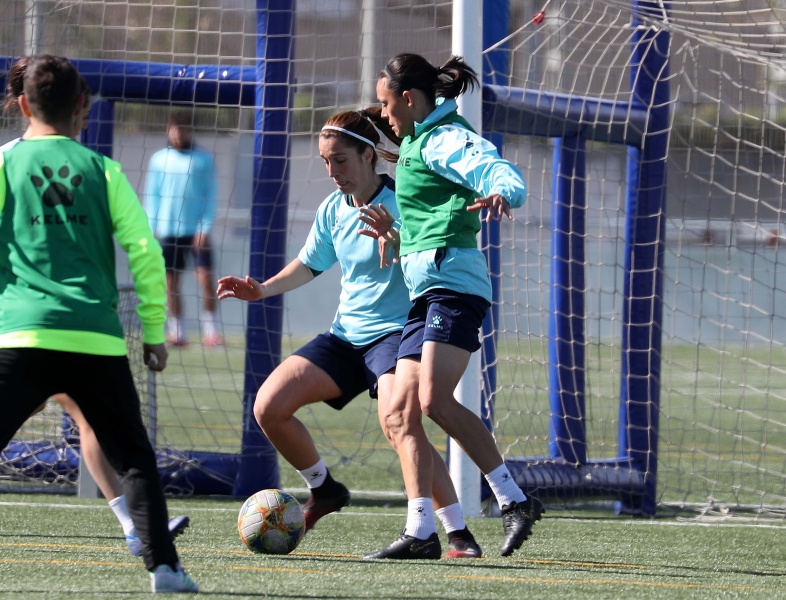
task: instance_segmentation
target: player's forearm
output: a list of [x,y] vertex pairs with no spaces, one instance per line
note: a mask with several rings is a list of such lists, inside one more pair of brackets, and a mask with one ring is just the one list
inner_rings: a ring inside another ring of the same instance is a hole
[[287,265],[277,274],[262,283],[263,291],[263,297],[269,297],[282,294],[295,289],[311,281],[314,277],[313,272],[304,264],[300,260],[296,258]]

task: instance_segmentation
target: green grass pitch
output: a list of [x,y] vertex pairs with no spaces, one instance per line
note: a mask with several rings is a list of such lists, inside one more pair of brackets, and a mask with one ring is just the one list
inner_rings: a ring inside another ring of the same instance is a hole
[[[786,546],[783,542],[786,526],[781,520],[769,525],[741,520],[709,524],[671,518],[649,519],[612,518],[608,513],[576,513],[551,507],[523,548],[507,559],[497,556],[502,536],[500,519],[470,519],[470,524],[486,555],[480,560],[398,561],[362,561],[361,555],[391,542],[402,528],[406,517],[403,500],[382,502],[361,497],[339,514],[326,516],[290,556],[255,555],[242,546],[235,527],[240,501],[228,499],[169,499],[170,514],[190,514],[192,525],[177,541],[182,562],[201,586],[201,595],[216,599],[267,598],[306,599],[445,599],[510,600],[514,598],[609,598],[758,598],[769,600],[786,596]],[[141,598],[149,595],[149,582],[141,560],[129,555],[116,520],[104,501],[80,499],[68,496],[0,494],[0,598],[29,599]]]

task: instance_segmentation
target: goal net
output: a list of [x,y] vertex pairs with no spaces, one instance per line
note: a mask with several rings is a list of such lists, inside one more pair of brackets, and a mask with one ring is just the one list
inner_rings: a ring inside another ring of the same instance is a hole
[[[530,196],[513,221],[483,232],[498,296],[484,332],[482,394],[485,416],[520,486],[557,502],[615,501],[617,509],[651,514],[656,508],[687,508],[710,514],[741,510],[783,516],[786,505],[786,422],[783,278],[780,267],[786,228],[782,222],[786,130],[784,122],[786,7],[780,0],[725,1],[527,0],[485,3],[483,130],[524,173]],[[266,37],[283,16],[267,2],[200,0],[185,5],[167,0],[81,2],[0,2],[0,57],[48,51],[73,57],[98,93],[87,141],[119,160],[141,197],[149,156],[165,145],[165,123],[172,105],[195,106],[196,142],[216,156],[220,196],[213,235],[217,275],[272,274],[297,254],[319,203],[334,189],[317,155],[316,132],[332,113],[373,103],[376,74],[390,57],[402,51],[418,52],[438,64],[451,54],[452,3],[435,0],[303,0],[291,3],[291,28]],[[148,417],[171,493],[232,493],[246,447],[270,459],[270,481],[293,489],[303,485],[292,468],[277,463],[257,437],[246,407],[259,383],[284,355],[329,326],[338,301],[339,273],[330,270],[308,285],[260,308],[228,300],[219,305],[224,347],[200,344],[200,291],[190,266],[182,275],[189,347],[171,350],[169,366],[150,390],[146,373],[140,372],[140,394],[156,401]],[[356,492],[401,493],[398,460],[379,431],[374,401],[362,396],[339,414],[321,405],[301,412],[332,472]],[[54,403],[22,428],[16,438],[30,447],[49,442],[65,453],[78,452],[78,443]],[[62,473],[31,451],[28,464],[3,460],[2,480],[73,486],[74,467]],[[0,141],[18,136],[24,124],[7,116]],[[428,423],[431,440],[444,451],[444,434]],[[121,254],[118,279],[129,283]],[[271,104],[283,92],[283,106]]]
[[531,193],[513,228],[502,227],[499,312],[496,324],[498,373],[494,394],[494,432],[504,453],[519,469],[520,484],[547,490],[569,502],[595,495],[615,498],[617,510],[652,513],[656,505],[722,515],[740,509],[783,517],[786,500],[786,405],[784,401],[783,290],[784,72],[786,5],[781,2],[630,2],[599,0],[589,2],[529,3],[500,48],[510,64],[510,76],[495,89],[495,99],[507,105],[493,124],[507,134],[505,152],[523,168]]

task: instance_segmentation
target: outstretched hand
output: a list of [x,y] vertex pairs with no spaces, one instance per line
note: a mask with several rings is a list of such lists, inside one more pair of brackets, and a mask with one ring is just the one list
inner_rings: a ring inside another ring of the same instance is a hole
[[217,295],[220,300],[227,298],[235,298],[247,301],[255,301],[264,298],[264,286],[251,277],[240,278],[235,276],[225,276],[218,279]]
[[383,204],[377,205],[370,204],[359,208],[360,215],[358,219],[371,228],[361,228],[358,233],[370,237],[377,238],[380,258],[380,267],[383,268],[399,261],[400,238],[399,231],[393,227],[395,220],[393,216]]
[[467,207],[467,211],[473,212],[485,209],[489,209],[484,220],[490,223],[494,218],[498,221],[502,220],[503,215],[507,216],[509,220],[513,219],[509,203],[505,198],[498,194],[493,194],[484,198],[476,198],[474,204]]

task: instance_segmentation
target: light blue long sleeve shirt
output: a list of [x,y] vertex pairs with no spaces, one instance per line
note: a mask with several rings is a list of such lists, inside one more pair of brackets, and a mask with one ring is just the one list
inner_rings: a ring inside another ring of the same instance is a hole
[[[520,208],[527,198],[527,188],[520,171],[514,164],[501,158],[495,146],[481,136],[461,126],[444,125],[434,130],[424,144],[421,155],[427,166],[438,174],[455,183],[476,191],[481,198],[494,194],[499,194],[507,200],[511,208]],[[444,118],[458,108],[455,100],[438,98],[436,107],[423,122],[415,124],[415,135],[431,124]]]
[[[501,158],[495,146],[490,142],[459,124],[443,124],[432,131],[421,149],[421,156],[426,166],[437,174],[451,181],[476,192],[479,198],[498,193],[507,200],[511,208],[521,207],[526,200],[527,189],[521,173],[514,164]],[[418,251],[402,257],[402,270],[412,301],[431,289],[448,289],[461,293],[479,296],[492,302],[492,289],[485,256],[477,248],[447,248],[443,257],[437,262],[436,256],[440,249]],[[442,120],[457,109],[456,100],[438,98],[436,107],[422,123],[415,123],[415,137],[437,122]]]
[[183,151],[168,147],[155,153],[150,160],[146,180],[144,205],[153,231],[158,238],[192,236],[198,233],[208,233],[212,230],[216,209],[216,182],[214,160],[210,153],[194,148]]

